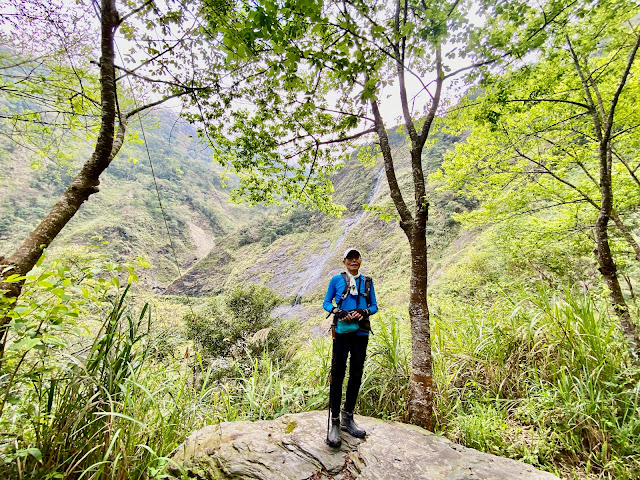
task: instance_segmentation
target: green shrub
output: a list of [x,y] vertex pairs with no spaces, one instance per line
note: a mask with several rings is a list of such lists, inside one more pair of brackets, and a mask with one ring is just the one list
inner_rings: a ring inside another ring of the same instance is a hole
[[[178,365],[156,367],[150,360],[148,330],[151,323],[150,311],[146,305],[137,316],[133,314],[125,300],[129,287],[121,288],[119,277],[129,273],[129,283],[135,279],[134,267],[86,262],[72,270],[54,262],[47,268],[38,267],[25,280],[23,294],[14,305],[4,305],[4,313],[12,319],[8,328],[8,347],[3,358],[0,388],[3,400],[0,424],[3,434],[0,444],[0,477],[11,479],[88,478],[141,479],[162,476],[169,454],[203,416],[197,407],[208,392],[189,389]],[[83,323],[74,321],[78,316],[83,317]]]
[[260,356],[265,350],[274,359],[285,359],[291,335],[296,331],[297,327],[293,321],[285,321],[271,316],[274,308],[279,304],[280,300],[275,293],[266,287],[253,284],[238,285],[227,294],[220,298],[215,298],[210,301],[199,311],[185,316],[186,336],[194,342],[206,357],[228,357],[246,364],[247,354],[251,357]]
[[[317,338],[291,355],[293,325],[270,317],[279,299],[268,289],[254,285],[242,285],[185,318],[187,335],[208,359],[196,355],[198,382],[187,364],[172,357],[176,340],[162,331],[153,332],[149,309],[143,306],[137,315],[127,305],[121,278],[135,279],[133,267],[78,260],[77,272],[58,263],[36,268],[26,281],[24,293],[15,305],[4,303],[2,314],[12,317],[0,378],[1,478],[162,478],[169,453],[192,431],[212,422],[274,418],[284,413],[327,409],[331,340]],[[587,295],[571,290],[553,292],[540,285],[535,291],[521,290],[516,298],[507,296],[489,308],[440,300],[432,310],[432,339],[437,431],[469,447],[521,460],[566,477],[633,479],[640,477],[640,371],[631,360],[615,318]],[[410,329],[407,317],[394,312],[382,312],[372,318],[375,334],[371,339],[357,412],[387,419],[406,420],[410,371]]]
[[293,210],[287,215],[279,215],[270,217],[265,219],[260,222],[240,229],[235,235],[236,242],[239,247],[253,243],[260,242],[262,246],[268,246],[282,236],[289,234],[307,231],[313,219],[313,212],[305,209],[298,208]]
[[372,316],[372,328],[375,334],[370,336],[368,352],[358,404],[358,409],[362,414],[382,418],[404,421],[408,421],[409,382],[411,369],[410,360],[411,347],[407,320],[401,317],[397,312],[392,311]]
[[507,430],[507,425],[505,421],[505,413],[491,404],[484,404],[474,403],[470,405],[470,412],[459,411],[454,421],[455,429],[451,434],[451,438],[469,447],[488,453],[497,454],[501,454],[508,448],[506,436]]
[[519,299],[508,298],[485,311],[468,306],[464,309],[442,303],[433,328],[434,373],[437,385],[436,408],[440,429],[453,439],[482,450],[522,460],[555,472],[576,470],[607,478],[631,479],[640,476],[640,372],[629,360],[627,348],[616,321],[609,316],[606,306],[598,307],[589,296],[570,289],[554,293],[540,283],[534,292],[521,291]]

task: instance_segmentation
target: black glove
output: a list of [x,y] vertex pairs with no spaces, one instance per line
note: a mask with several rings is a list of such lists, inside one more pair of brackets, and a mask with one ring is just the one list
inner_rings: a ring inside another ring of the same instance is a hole
[[367,309],[358,309],[355,311],[363,317],[368,317],[370,314],[369,310]]
[[335,318],[340,319],[345,318],[349,313],[348,311],[342,310],[336,307],[336,308],[333,309],[332,313],[334,314]]

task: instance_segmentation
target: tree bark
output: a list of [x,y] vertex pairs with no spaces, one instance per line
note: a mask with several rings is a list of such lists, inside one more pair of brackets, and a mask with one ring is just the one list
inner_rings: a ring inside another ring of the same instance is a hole
[[409,308],[409,313],[412,336],[412,373],[410,383],[410,402],[409,409],[411,422],[432,431],[434,427],[433,403],[434,397],[434,388],[430,330],[430,319],[427,298],[427,256],[426,233],[426,214],[421,214],[416,218],[412,230],[408,233],[411,255],[411,270]]
[[[414,185],[417,203],[414,217],[409,211],[403,199],[401,191],[396,179],[392,153],[389,144],[384,124],[376,101],[372,101],[372,110],[376,119],[376,126],[391,196],[400,217],[400,225],[406,235],[409,242],[412,263],[410,285],[409,314],[412,336],[412,373],[410,384],[409,416],[412,422],[429,430],[433,430],[434,426],[433,403],[434,393],[429,313],[427,301],[427,267],[426,224],[428,213],[424,192]],[[420,157],[424,143],[418,146],[413,143],[412,154],[412,169],[421,169]]]
[[608,240],[607,227],[613,208],[612,171],[612,140],[611,136],[613,129],[615,109],[630,72],[640,45],[640,35],[638,35],[628,57],[626,66],[614,95],[607,115],[603,115],[604,119],[600,141],[599,155],[600,163],[600,182],[602,199],[600,213],[596,222],[596,236],[598,247],[598,260],[600,268],[610,290],[614,309],[619,317],[621,329],[633,356],[637,359],[640,351],[640,338],[636,324],[632,320],[625,300],[620,287],[615,264],[612,257]]
[[[616,266],[610,248],[607,228],[613,212],[616,217],[613,207],[612,166],[612,135],[616,107],[629,75],[640,45],[640,35],[638,35],[628,55],[626,67],[623,72],[607,112],[591,75],[586,74],[568,36],[566,38],[576,71],[581,81],[586,101],[593,121],[594,131],[599,144],[599,180],[601,199],[598,216],[595,227],[595,231],[597,247],[596,253],[599,269],[605,280],[610,291],[613,308],[620,320],[620,327],[629,347],[631,353],[636,360],[640,351],[640,338],[637,327],[631,317],[619,283]],[[593,101],[592,88],[595,92],[598,102]]]
[[637,358],[640,351],[640,338],[638,334],[637,327],[631,318],[628,307],[624,298],[620,285],[617,273],[617,269],[611,253],[607,229],[612,210],[613,200],[613,195],[611,181],[611,150],[602,141],[600,151],[600,180],[602,200],[599,215],[595,227],[597,247],[597,258],[601,272],[609,288],[614,310],[619,318],[622,332],[633,356]]
[[629,311],[620,286],[617,274],[617,269],[612,257],[609,245],[607,230],[608,217],[604,211],[601,212],[596,223],[597,258],[601,272],[609,288],[614,310],[619,318],[622,332],[633,355],[637,358],[640,352],[640,340],[637,327],[631,318]]
[[[121,22],[116,6],[116,0],[101,0],[101,35],[100,46],[101,52],[99,76],[101,101],[101,118],[100,129],[92,155],[51,210],[17,250],[7,257],[0,256],[0,287],[0,295],[10,302],[18,298],[22,291],[22,282],[7,282],[8,277],[13,275],[24,276],[35,266],[42,253],[50,244],[93,193],[99,192],[100,176],[108,167],[122,147],[129,119],[142,111],[160,105],[166,101],[192,92],[190,87],[182,87],[177,91],[158,100],[136,107],[125,114],[118,111],[115,63],[115,34]],[[0,364],[1,366],[6,340],[6,329],[10,318],[0,315]],[[147,6],[151,2],[147,2],[142,6],[130,12],[129,16]]]
[[377,100],[371,100],[371,104],[391,196],[400,217],[400,225],[407,236],[410,248],[412,265],[411,270],[409,308],[409,315],[412,334],[412,373],[410,383],[409,415],[412,422],[429,430],[434,429],[434,417],[433,404],[434,392],[429,314],[427,299],[427,262],[426,225],[428,213],[425,180],[422,164],[422,152],[438,109],[441,96],[444,76],[440,43],[435,45],[436,63],[436,89],[432,97],[432,102],[420,131],[416,130],[412,113],[410,109],[405,82],[405,71],[406,37],[400,34],[402,26],[407,23],[408,3],[397,0],[395,7],[394,29],[400,40],[392,44],[394,55],[400,100],[404,121],[411,143],[411,163],[415,209],[413,216],[405,203],[395,175],[392,152],[389,145],[385,126],[379,111]]

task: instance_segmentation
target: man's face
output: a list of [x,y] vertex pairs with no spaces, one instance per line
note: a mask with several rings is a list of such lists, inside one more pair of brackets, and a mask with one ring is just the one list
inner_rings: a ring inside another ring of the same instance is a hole
[[353,275],[357,273],[359,269],[362,262],[361,258],[358,254],[354,252],[350,252],[348,256],[344,260],[343,262],[348,271]]

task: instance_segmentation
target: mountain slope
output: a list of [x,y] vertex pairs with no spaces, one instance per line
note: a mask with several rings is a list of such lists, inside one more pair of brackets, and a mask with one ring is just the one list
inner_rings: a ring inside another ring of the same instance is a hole
[[[196,296],[218,294],[241,282],[263,283],[284,296],[318,304],[323,295],[328,277],[342,271],[341,255],[346,246],[357,246],[365,256],[363,271],[375,277],[378,295],[382,301],[392,305],[404,304],[408,294],[409,262],[408,243],[396,220],[385,222],[372,212],[362,210],[365,203],[393,213],[381,158],[374,158],[371,166],[362,165],[356,151],[333,178],[335,189],[334,201],[347,207],[343,217],[338,219],[294,207],[290,212],[282,208],[254,208],[229,202],[230,187],[223,185],[220,167],[211,163],[211,152],[198,141],[194,129],[171,112],[163,111],[145,116],[145,135],[134,125],[125,146],[101,179],[100,191],[88,201],[52,244],[51,254],[83,255],[80,246],[93,246],[113,261],[123,261],[142,256],[150,259],[155,267],[142,273],[143,285],[162,293],[169,284],[168,293]],[[74,172],[90,152],[91,144],[78,145],[67,165],[44,160],[40,169],[31,168],[32,159],[26,150],[4,142],[0,148],[0,252],[9,253],[24,239],[67,186]],[[457,227],[450,214],[468,207],[449,195],[437,193],[429,186],[431,203],[429,228],[430,242],[434,259],[456,235]],[[412,202],[409,154],[402,135],[391,130],[390,137],[396,153],[397,176],[408,203]],[[424,154],[426,172],[438,168],[444,151],[452,146],[456,138],[443,135]],[[152,175],[148,154],[152,159],[156,183]],[[169,239],[165,218],[171,234]]]
[[[55,254],[82,246],[99,245],[101,251],[114,261],[127,260],[137,256],[145,256],[156,265],[146,280],[149,285],[163,286],[178,275],[173,254],[174,248],[181,267],[187,268],[210,251],[217,237],[243,224],[257,211],[246,206],[229,203],[229,188],[223,186],[219,167],[211,162],[211,152],[197,140],[195,130],[171,112],[158,112],[145,118],[145,134],[161,200],[173,243],[172,248],[158,198],[146,148],[140,140],[141,132],[133,126],[125,146],[101,179],[100,192],[91,197],[53,243],[50,250]],[[14,250],[43,217],[69,183],[72,176],[90,150],[90,143],[76,146],[68,165],[44,160],[40,169],[31,168],[33,153],[5,142],[0,148],[0,254]]]
[[[359,162],[355,153],[334,178],[336,202],[348,207],[342,218],[333,218],[322,214],[296,210],[286,215],[277,212],[268,217],[258,218],[239,231],[221,238],[206,258],[199,262],[181,279],[174,281],[169,290],[173,294],[207,295],[220,293],[240,282],[262,283],[290,299],[312,304],[316,310],[321,302],[329,278],[343,270],[342,255],[345,247],[357,247],[364,255],[363,272],[374,277],[379,300],[382,305],[392,306],[407,304],[410,264],[407,239],[395,219],[385,223],[376,213],[362,210],[363,203],[387,209],[390,201],[389,190],[381,159],[377,157],[374,166],[366,167]],[[438,193],[431,184],[429,190],[430,203],[429,242],[433,261],[439,260],[446,246],[456,238],[458,231],[457,223],[450,216],[455,212],[470,208],[464,201],[446,193]],[[411,175],[408,147],[400,143],[396,145],[398,177],[407,202],[411,204]],[[425,155],[424,162],[427,173],[440,166],[443,152],[450,148],[457,138],[442,136]]]

